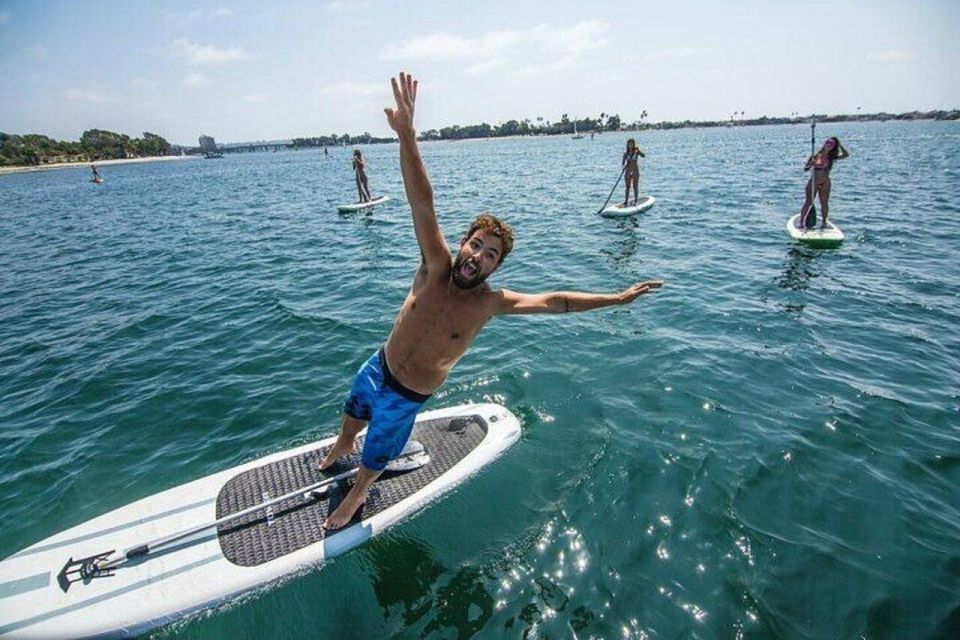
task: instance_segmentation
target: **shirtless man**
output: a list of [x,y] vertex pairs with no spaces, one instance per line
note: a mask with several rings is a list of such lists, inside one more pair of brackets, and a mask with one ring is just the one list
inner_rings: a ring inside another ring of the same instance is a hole
[[662,287],[662,281],[640,282],[619,293],[554,292],[534,294],[492,289],[484,281],[497,269],[514,246],[512,229],[492,215],[478,215],[462,238],[458,254],[453,260],[438,223],[434,208],[432,188],[420,156],[413,123],[418,83],[402,72],[398,79],[391,79],[396,106],[385,110],[389,126],[397,133],[400,143],[400,165],[422,260],[385,345],[360,368],[345,404],[340,434],[334,446],[319,466],[324,470],[342,456],[354,451],[354,440],[364,426],[368,426],[358,474],[351,490],[322,526],[333,530],[348,524],[366,498],[370,487],[389,461],[400,454],[411,432],[419,408],[443,382],[484,324],[494,316],[504,314],[558,313],[581,311],[629,303],[641,295]]

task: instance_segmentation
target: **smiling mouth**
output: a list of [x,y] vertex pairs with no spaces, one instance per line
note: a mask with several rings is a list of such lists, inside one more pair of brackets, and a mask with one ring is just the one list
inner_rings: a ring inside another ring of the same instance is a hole
[[460,269],[461,274],[467,279],[471,279],[476,276],[479,272],[479,270],[474,263],[467,261],[469,262],[464,262]]

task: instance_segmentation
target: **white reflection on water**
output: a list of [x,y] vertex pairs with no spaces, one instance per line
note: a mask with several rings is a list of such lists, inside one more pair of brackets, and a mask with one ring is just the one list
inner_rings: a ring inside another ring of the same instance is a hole
[[747,561],[750,566],[754,566],[754,559],[750,542],[746,536],[740,536],[735,543],[738,549],[747,560]]

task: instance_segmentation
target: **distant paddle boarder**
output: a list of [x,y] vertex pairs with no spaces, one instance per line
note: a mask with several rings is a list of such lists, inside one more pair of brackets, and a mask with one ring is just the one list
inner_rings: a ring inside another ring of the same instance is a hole
[[[358,474],[351,490],[322,526],[333,530],[348,524],[365,500],[371,485],[391,459],[399,455],[408,439],[418,411],[443,382],[486,322],[497,315],[577,312],[633,302],[638,296],[660,289],[662,281],[643,281],[617,293],[555,292],[528,294],[502,289],[494,290],[485,282],[513,249],[514,238],[512,228],[491,214],[478,215],[461,238],[455,259],[451,254],[436,218],[432,187],[420,155],[413,122],[418,83],[404,73],[391,80],[396,107],[384,109],[389,124],[399,137],[401,170],[422,260],[387,340],[359,369],[345,403],[340,432],[335,445],[319,465],[323,470],[354,449],[355,438],[366,425],[367,431]],[[556,232],[556,246],[562,249],[562,233]]]
[[102,182],[103,180],[94,164],[91,164],[90,166],[92,173],[91,182],[98,183]]
[[355,172],[355,178],[359,196],[359,203],[367,202],[371,199],[369,191],[368,180],[365,170],[365,163],[359,148],[353,151],[353,158],[352,165]]
[[[831,186],[830,174],[834,161],[848,158],[849,154],[837,137],[830,137],[824,143],[820,151],[811,155],[805,165],[804,172],[813,169],[811,177],[807,184],[805,199],[800,212],[799,226],[810,228],[815,226],[815,212],[810,211],[813,201],[814,193],[818,193],[821,210],[821,228],[827,227]],[[812,213],[814,220],[808,220],[808,216]]]
[[635,140],[632,138],[626,142],[626,150],[623,155],[622,160],[622,167],[625,178],[625,198],[622,206],[627,207],[628,203],[631,185],[632,183],[634,196],[633,203],[636,206],[638,199],[638,189],[639,175],[638,158],[646,156],[637,146]]

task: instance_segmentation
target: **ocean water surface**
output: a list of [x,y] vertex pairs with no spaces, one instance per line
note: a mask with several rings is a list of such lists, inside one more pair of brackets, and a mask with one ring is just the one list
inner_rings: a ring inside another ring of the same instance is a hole
[[[960,638],[960,136],[958,123],[822,123],[817,136],[839,135],[852,154],[833,171],[832,218],[848,236],[842,247],[822,251],[796,245],[783,229],[802,199],[809,127],[783,126],[640,133],[643,190],[657,197],[655,208],[635,218],[614,221],[595,215],[615,180],[627,134],[422,144],[445,236],[455,244],[474,214],[491,210],[514,224],[517,246],[490,283],[516,290],[619,290],[641,279],[663,278],[665,289],[627,306],[581,314],[493,319],[429,407],[496,400],[522,419],[523,437],[502,459],[418,516],[316,571],[153,633],[158,638],[891,638]],[[95,188],[83,168],[0,177],[0,556],[139,498],[255,458],[333,434],[353,372],[385,339],[411,281],[419,256],[399,173],[397,145],[364,147],[373,192],[394,199],[366,214],[339,215],[334,206],[355,199],[348,149],[232,155],[222,159],[103,167],[106,183]]]

